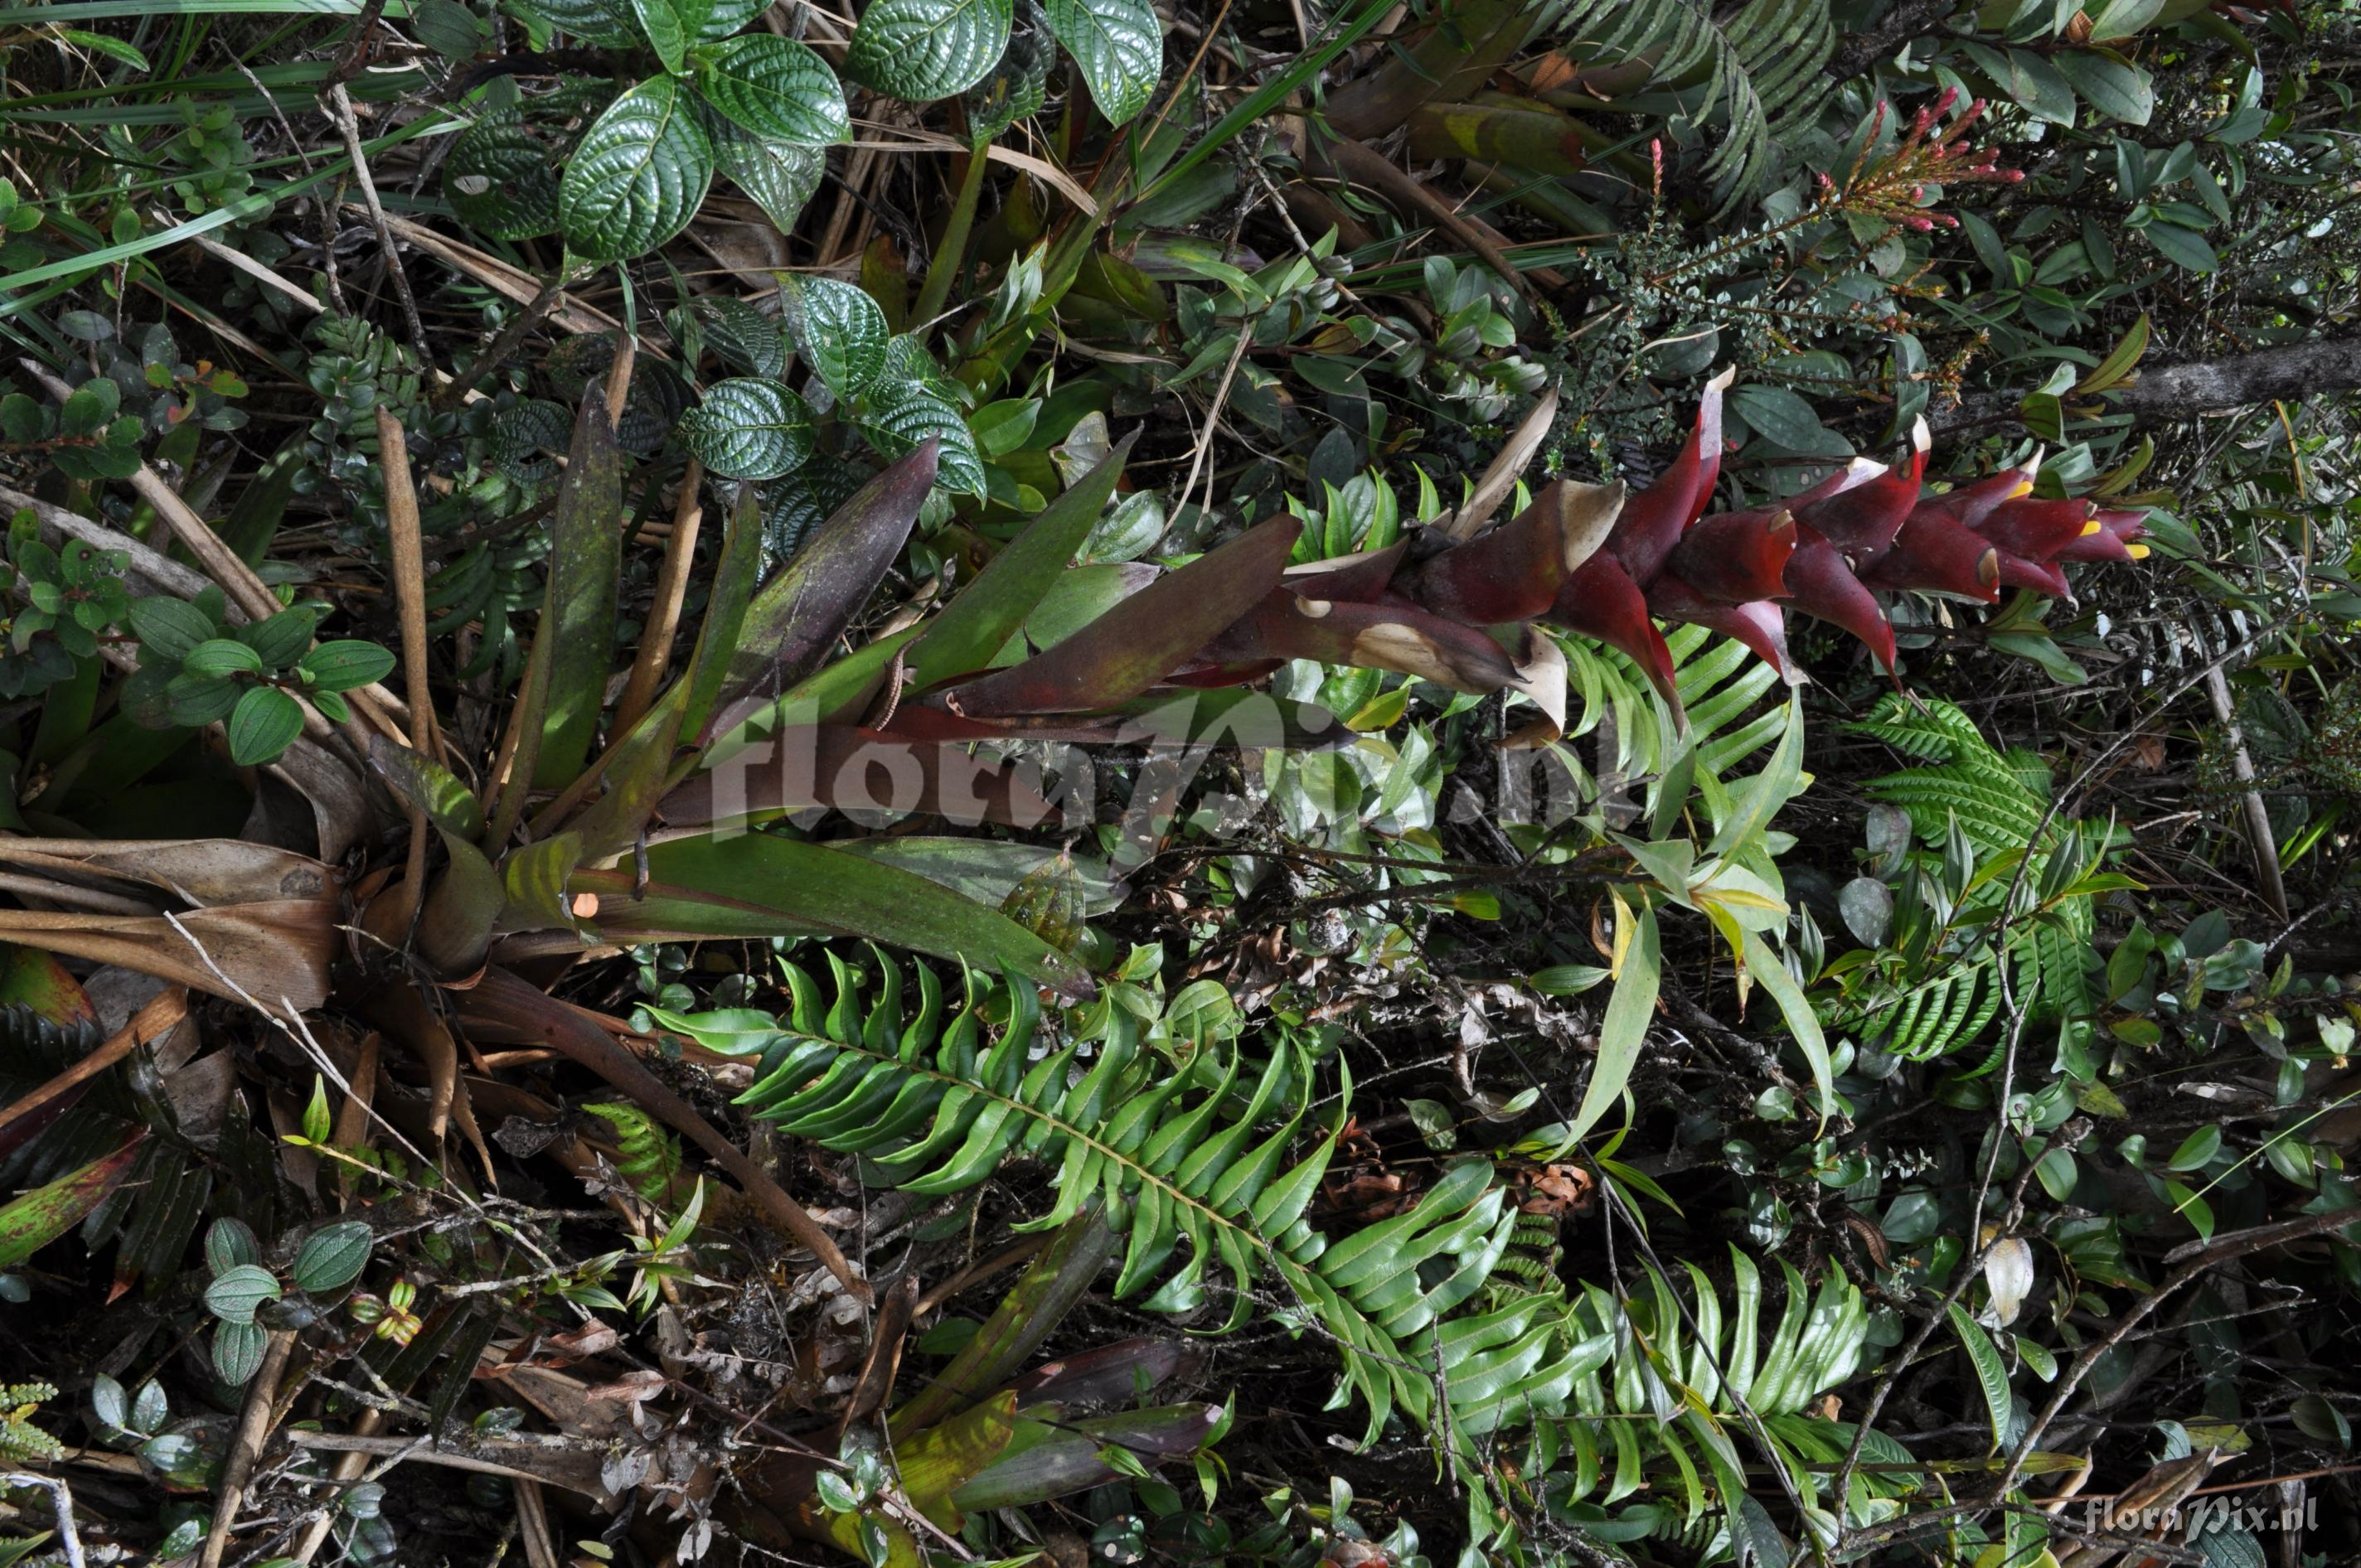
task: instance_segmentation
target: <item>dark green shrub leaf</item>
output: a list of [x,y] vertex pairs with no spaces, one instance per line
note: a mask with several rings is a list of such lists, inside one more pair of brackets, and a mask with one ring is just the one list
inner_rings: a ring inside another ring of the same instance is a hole
[[718,169],[764,212],[783,233],[792,231],[801,210],[817,190],[825,169],[825,155],[819,149],[764,140],[714,115],[708,126]]
[[205,1241],[205,1250],[209,1272],[217,1277],[236,1266],[260,1264],[261,1247],[252,1229],[240,1220],[225,1216],[215,1221],[208,1230]]
[[891,333],[882,308],[857,285],[829,279],[788,277],[783,291],[785,322],[803,357],[840,399],[850,399],[866,390],[885,368]]
[[226,1324],[253,1324],[257,1309],[264,1302],[280,1299],[283,1292],[278,1280],[264,1267],[251,1264],[236,1266],[215,1277],[203,1294],[207,1310]]
[[878,0],[862,16],[845,56],[845,69],[857,80],[882,92],[913,102],[927,102],[961,93],[980,82],[1006,49],[1013,20],[1012,0]]
[[304,719],[300,704],[286,692],[271,686],[255,686],[239,698],[226,724],[231,759],[241,766],[261,765],[276,760],[301,734]]
[[2152,87],[2147,72],[2105,49],[2064,50],[2055,58],[2058,69],[2092,108],[2113,119],[2145,126],[2153,114],[2154,103]]
[[637,41],[627,0],[528,0],[521,8],[581,41],[609,46],[630,46]]
[[676,5],[674,0],[631,0],[631,8],[642,32],[668,71],[677,75],[684,70],[686,50],[695,29],[702,27],[707,9],[689,0]]
[[559,174],[553,148],[537,137],[516,110],[488,114],[457,137],[444,169],[443,188],[460,221],[478,233],[495,238],[512,240],[535,237],[555,231],[559,221]]
[[211,638],[192,648],[182,658],[183,672],[199,675],[225,675],[236,674],[261,674],[266,667],[262,654],[245,641],[231,638]]
[[766,138],[807,147],[823,147],[850,140],[850,119],[841,88],[827,62],[807,45],[763,33],[751,33],[701,51],[696,66],[698,89],[710,106],[743,129]]
[[284,669],[295,663],[302,657],[312,640],[322,613],[316,607],[299,607],[279,612],[263,620],[239,628],[236,633],[237,640],[255,652],[268,669]]
[[235,679],[229,675],[202,674],[183,672],[166,682],[162,697],[170,724],[192,728],[200,727],[227,717],[236,706],[241,689]]
[[221,1321],[214,1328],[212,1344],[214,1365],[222,1381],[241,1387],[259,1371],[268,1344],[269,1332],[249,1318],[246,1322]]
[[135,600],[128,609],[127,622],[144,648],[164,660],[181,661],[198,646],[213,637],[215,630],[213,620],[198,608],[183,600],[163,597],[150,597]]
[[1048,0],[1046,13],[1049,27],[1076,60],[1096,104],[1111,125],[1125,124],[1145,110],[1162,72],[1161,28],[1155,10],[1146,0]]
[[386,677],[397,665],[396,656],[384,647],[368,641],[346,640],[324,643],[304,655],[297,667],[312,677],[318,691],[335,693],[364,686]]
[[349,1221],[329,1225],[309,1236],[299,1249],[290,1275],[298,1288],[312,1294],[325,1294],[339,1290],[356,1279],[367,1264],[374,1236],[368,1223]]
[[981,498],[983,492],[983,466],[960,411],[928,388],[913,383],[890,381],[879,388],[863,415],[862,427],[873,445],[889,459],[904,456],[930,436],[939,439],[938,478],[947,488]]
[[2192,230],[2172,223],[2160,220],[2150,224],[2141,230],[2157,250],[2183,269],[2199,273],[2212,273],[2218,265],[2218,257],[2213,247],[2203,236]]
[[646,254],[677,235],[693,217],[713,176],[712,146],[682,87],[668,80],[650,80],[619,97],[585,134],[568,161],[560,189],[560,219],[566,244],[577,255],[592,261],[618,261]]
[[776,381],[736,377],[709,387],[700,406],[682,422],[682,433],[690,450],[711,473],[721,477],[755,480],[774,479],[800,466],[814,451],[814,433],[810,412],[795,393]]

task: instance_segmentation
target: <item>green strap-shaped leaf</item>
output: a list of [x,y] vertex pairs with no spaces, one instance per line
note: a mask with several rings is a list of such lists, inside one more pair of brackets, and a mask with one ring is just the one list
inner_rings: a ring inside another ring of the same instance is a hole
[[583,399],[550,527],[552,544],[549,593],[535,636],[528,689],[541,706],[530,774],[536,787],[556,789],[569,784],[586,761],[600,714],[613,651],[622,526],[621,454],[606,410],[604,388],[593,383]]
[[737,378],[719,381],[708,389],[699,406],[682,422],[682,434],[691,453],[713,474],[721,477],[754,481],[775,479],[801,466],[812,455],[816,439],[810,411],[795,392],[776,381],[755,378]]
[[684,229],[701,203],[716,167],[712,144],[682,86],[667,79],[653,79],[619,97],[584,135],[568,161],[559,192],[560,224],[569,250],[583,259],[604,262],[626,260],[655,249]]
[[1622,1094],[1637,1060],[1653,1014],[1661,981],[1661,964],[1657,925],[1653,912],[1642,907],[1634,917],[1636,925],[1601,1025],[1597,1058],[1588,1085],[1565,1139],[1568,1145],[1594,1127]]
[[1116,449],[1043,510],[928,626],[907,658],[908,675],[916,687],[983,668],[1018,630],[1071,561],[1104,510],[1137,435],[1126,437]]
[[964,92],[981,80],[1006,49],[1013,21],[1013,0],[876,0],[862,16],[845,56],[845,68],[857,81],[878,90],[912,102],[928,102]]
[[1159,20],[1148,0],[1047,0],[1046,14],[1051,30],[1075,59],[1099,110],[1112,125],[1123,125],[1145,110],[1162,72],[1162,42]]
[[801,43],[757,31],[697,51],[695,80],[706,102],[721,115],[758,137],[792,145],[818,148],[849,141],[851,128],[842,90],[829,66],[817,52]]

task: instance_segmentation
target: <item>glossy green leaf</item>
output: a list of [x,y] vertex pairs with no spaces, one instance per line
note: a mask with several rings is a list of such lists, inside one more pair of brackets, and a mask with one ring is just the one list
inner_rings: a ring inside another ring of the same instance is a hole
[[959,410],[923,385],[887,378],[867,400],[861,424],[873,445],[888,457],[900,457],[931,438],[939,444],[939,478],[943,487],[981,498],[984,493],[984,474],[981,457]]
[[777,381],[754,378],[737,378],[719,382],[708,389],[699,406],[682,421],[681,432],[690,452],[713,474],[723,478],[763,480],[776,478],[802,466],[814,451],[815,433],[810,411],[796,394]]
[[1985,1331],[1960,1303],[1952,1302],[1948,1309],[1950,1322],[1969,1359],[1983,1398],[1992,1432],[1992,1448],[1997,1449],[2004,1441],[2012,1418],[2009,1379],[1999,1353]]
[[884,312],[865,290],[840,280],[787,276],[781,280],[784,318],[802,357],[839,399],[850,399],[869,390],[885,368],[891,333]]
[[764,140],[716,115],[711,119],[709,133],[718,171],[732,182],[766,214],[782,233],[792,232],[802,210],[816,192],[825,171],[825,154],[817,148]]
[[1048,0],[1045,12],[1051,30],[1072,55],[1102,115],[1112,124],[1124,125],[1145,110],[1162,72],[1161,25],[1148,0]]
[[560,190],[560,222],[568,249],[588,260],[613,262],[644,255],[676,236],[696,214],[716,167],[712,145],[682,86],[667,79],[644,82],[615,100],[585,134],[568,159]]
[[684,69],[686,49],[700,31],[709,7],[697,0],[629,0],[640,31],[669,71],[678,75]]
[[757,31],[698,51],[695,78],[705,101],[717,112],[754,136],[798,146],[821,148],[851,139],[850,117],[841,88],[826,61],[807,45]]
[[983,79],[1006,49],[1013,22],[1013,0],[876,0],[862,15],[846,52],[845,68],[856,80],[881,92],[913,102],[928,102],[965,91]]
[[533,238],[555,231],[559,222],[560,172],[552,150],[514,109],[488,113],[456,139],[442,171],[443,192],[460,221],[477,233],[500,240]]
[[2151,222],[2140,231],[2156,249],[2184,270],[2202,274],[2213,272],[2218,266],[2218,256],[2212,245],[2197,231],[2166,221]]

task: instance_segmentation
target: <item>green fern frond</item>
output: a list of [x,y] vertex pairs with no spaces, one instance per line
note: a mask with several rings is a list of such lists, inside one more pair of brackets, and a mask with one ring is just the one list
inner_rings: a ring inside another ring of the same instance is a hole
[[620,1158],[617,1167],[642,1197],[653,1201],[664,1197],[680,1170],[682,1158],[679,1141],[636,1107],[619,1103],[595,1103],[583,1108],[607,1121],[615,1130]]
[[1722,21],[1697,0],[1570,0],[1545,22],[1561,36],[1607,60],[1653,58],[1652,82],[1683,87],[1703,74],[1692,123],[1715,126],[1719,139],[1703,168],[1724,211],[1761,188],[1769,170],[1773,142],[1816,117],[1839,85],[1823,73],[1839,40],[1828,0],[1748,0]]
[[14,1464],[57,1462],[67,1452],[59,1440],[31,1423],[39,1405],[57,1397],[58,1389],[44,1382],[27,1382],[0,1387],[0,1463]]

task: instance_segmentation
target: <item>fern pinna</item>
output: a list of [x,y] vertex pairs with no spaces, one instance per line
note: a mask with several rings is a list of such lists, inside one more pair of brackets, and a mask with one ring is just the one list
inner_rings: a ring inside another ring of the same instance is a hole
[[[1051,1230],[1099,1210],[1124,1238],[1115,1295],[1166,1313],[1191,1311],[1207,1301],[1216,1262],[1235,1295],[1225,1328],[1245,1321],[1257,1281],[1273,1278],[1290,1299],[1275,1314],[1333,1339],[1344,1363],[1336,1405],[1357,1398],[1368,1410],[1367,1442],[1398,1411],[1443,1441],[1462,1476],[1478,1483],[1505,1431],[1523,1429],[1537,1455],[1576,1454],[1576,1498],[1605,1484],[1609,1502],[1630,1495],[1651,1471],[1668,1471],[1682,1496],[1733,1508],[1744,1487],[1726,1426],[1750,1411],[1784,1469],[1808,1480],[1802,1453],[1843,1442],[1799,1415],[1806,1400],[1850,1374],[1867,1321],[1859,1291],[1833,1275],[1815,1297],[1789,1267],[1784,1311],[1766,1347],[1760,1343],[1761,1278],[1750,1260],[1733,1254],[1734,1304],[1730,1311],[1697,1271],[1686,1316],[1667,1282],[1651,1273],[1648,1298],[1631,1301],[1503,1266],[1533,1229],[1483,1157],[1451,1164],[1411,1210],[1333,1239],[1307,1217],[1349,1110],[1349,1081],[1316,1118],[1312,1062],[1291,1040],[1258,1065],[1241,1053],[1205,1052],[1180,1069],[1130,1035],[1082,1047],[1048,1038],[1032,985],[993,986],[972,973],[955,1006],[931,971],[881,965],[873,1000],[851,968],[831,953],[834,999],[803,969],[785,965],[793,1007],[764,1031],[747,1012],[663,1021],[761,1062],[740,1103],[786,1132],[864,1158],[872,1171],[905,1191],[939,1195],[972,1189],[1016,1157],[1055,1168],[1056,1203],[1019,1230]],[[1001,1009],[1006,1023],[990,1038],[984,1018]]]
[[[2100,868],[2113,837],[2109,828],[2049,817],[2050,780],[2047,765],[2031,753],[1993,749],[1964,712],[1949,703],[1889,695],[1854,729],[1885,743],[1918,764],[1867,783],[1872,796],[1905,813],[1924,850],[1906,869],[1894,906],[1894,938],[1882,954],[1883,970],[1848,970],[1845,995],[1829,1009],[1829,1021],[1893,1055],[1927,1060],[1973,1043],[2000,1013],[2004,965],[2018,1006],[2038,1019],[2075,1019],[2092,1009],[2087,975],[2097,895],[2136,883]],[[2005,928],[2000,925],[2012,887],[2017,899]]]

